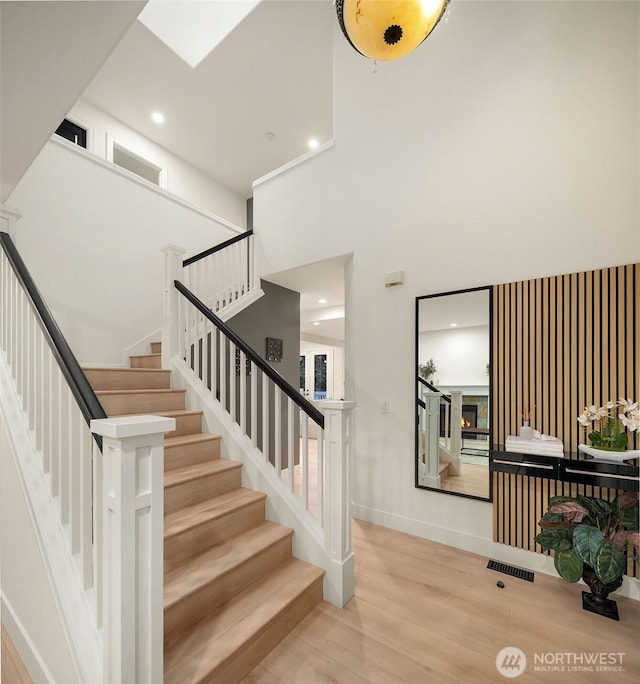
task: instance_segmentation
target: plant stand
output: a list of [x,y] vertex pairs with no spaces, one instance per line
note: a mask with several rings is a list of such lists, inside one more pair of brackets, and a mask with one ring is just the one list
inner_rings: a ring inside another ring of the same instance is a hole
[[586,591],[582,591],[582,605],[583,609],[603,616],[607,618],[619,621],[619,615],[616,601],[606,598],[599,598]]
[[591,567],[584,565],[583,568],[582,578],[591,590],[591,592],[582,591],[583,609],[603,616],[614,620],[619,621],[619,616],[616,601],[607,598],[610,593],[616,591],[622,584],[622,576],[605,585],[596,577],[595,572]]

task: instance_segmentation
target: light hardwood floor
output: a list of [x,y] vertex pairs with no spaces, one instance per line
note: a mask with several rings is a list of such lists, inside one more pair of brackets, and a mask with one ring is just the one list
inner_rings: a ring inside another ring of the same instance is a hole
[[[487,558],[358,521],[353,522],[353,545],[356,556],[356,595],[343,610],[322,602],[243,680],[243,684],[315,684],[331,682],[339,684],[468,684],[509,681],[496,669],[496,656],[506,646],[521,648],[528,662],[524,671],[515,681],[524,683],[615,684],[640,682],[640,602],[617,596],[620,623],[581,610],[581,585],[569,585],[558,578],[536,573],[533,584],[486,568]],[[624,671],[571,671],[565,663],[565,671],[540,671],[535,657],[551,660],[585,658],[584,654],[616,654]],[[497,588],[497,580],[503,580],[505,588]]]
[[465,494],[473,496],[488,498],[489,494],[489,473],[487,465],[479,465],[462,463],[460,467],[460,477],[451,476],[444,479],[441,484],[441,490]]

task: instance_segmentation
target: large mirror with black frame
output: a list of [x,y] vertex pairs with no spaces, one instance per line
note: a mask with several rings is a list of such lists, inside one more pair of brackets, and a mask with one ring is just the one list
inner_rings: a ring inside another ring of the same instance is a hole
[[489,451],[492,443],[490,429],[491,389],[490,385],[491,331],[491,287],[484,287],[424,296],[416,298],[416,486],[471,498],[490,500]]

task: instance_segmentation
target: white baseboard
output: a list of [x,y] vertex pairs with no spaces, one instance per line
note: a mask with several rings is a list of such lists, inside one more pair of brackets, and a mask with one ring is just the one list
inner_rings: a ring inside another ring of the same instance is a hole
[[0,594],[0,602],[1,620],[11,640],[34,684],[56,684],[54,679],[16,614],[6,596]]

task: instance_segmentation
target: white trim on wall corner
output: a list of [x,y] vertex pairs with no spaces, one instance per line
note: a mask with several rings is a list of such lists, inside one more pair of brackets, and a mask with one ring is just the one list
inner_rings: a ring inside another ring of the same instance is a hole
[[34,682],[46,682],[52,684],[56,684],[54,679],[18,617],[9,601],[5,595],[0,594],[0,608],[2,616],[2,622],[26,669]]
[[332,139],[331,139],[314,150],[304,154],[283,165],[255,180],[252,184],[253,189],[265,182],[283,173],[284,173],[297,166],[334,147],[336,142]]
[[238,226],[223,218],[209,211],[190,203],[167,190],[156,185],[74,144],[58,136],[54,135],[49,139],[52,143],[84,158],[114,173],[127,178],[152,191],[202,216],[228,228],[237,233],[245,233],[246,229]]

